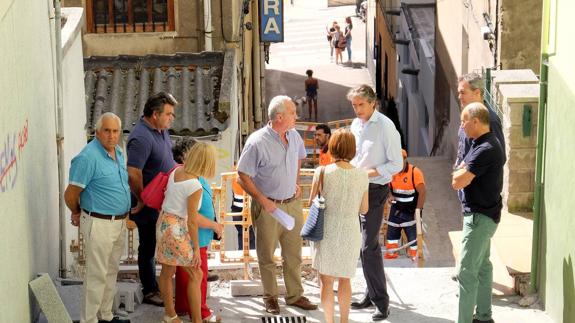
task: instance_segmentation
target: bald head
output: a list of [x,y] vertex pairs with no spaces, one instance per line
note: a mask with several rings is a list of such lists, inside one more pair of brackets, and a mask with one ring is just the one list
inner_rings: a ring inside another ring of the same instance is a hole
[[474,139],[479,137],[484,134],[490,131],[489,112],[487,108],[481,103],[474,102],[469,104],[465,107],[461,113],[461,127],[464,131],[467,137]]

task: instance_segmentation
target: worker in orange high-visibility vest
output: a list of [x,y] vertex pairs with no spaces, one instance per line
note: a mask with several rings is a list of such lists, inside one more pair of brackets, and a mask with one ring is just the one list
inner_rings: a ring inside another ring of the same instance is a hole
[[[404,230],[409,242],[417,240],[417,231],[415,221],[415,215],[417,212],[421,216],[422,209],[425,201],[426,189],[423,173],[420,169],[407,162],[407,152],[402,149],[403,161],[403,170],[393,176],[390,186],[391,195],[389,199],[391,205],[388,222],[386,241],[386,249],[390,250],[398,248],[402,229]],[[417,243],[413,242],[408,249],[408,255],[412,258],[416,257],[417,251]],[[398,257],[398,253],[393,251],[385,251],[384,259],[393,259]],[[402,226],[397,227],[393,224]]]

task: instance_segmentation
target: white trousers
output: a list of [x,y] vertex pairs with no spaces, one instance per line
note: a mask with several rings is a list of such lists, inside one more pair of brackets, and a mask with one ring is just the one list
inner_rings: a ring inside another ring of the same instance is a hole
[[124,250],[126,235],[126,220],[109,220],[97,218],[90,216],[86,213],[82,212],[80,222],[80,227],[84,238],[85,254],[86,258],[85,269],[84,289],[82,302],[81,323],[97,323],[99,319],[108,321],[113,319],[112,307],[114,298],[116,293],[116,283],[120,260]]

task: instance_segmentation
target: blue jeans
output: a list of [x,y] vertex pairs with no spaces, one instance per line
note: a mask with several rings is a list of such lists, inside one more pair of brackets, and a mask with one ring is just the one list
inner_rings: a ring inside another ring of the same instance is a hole
[[348,38],[346,44],[347,56],[348,54],[348,60],[351,61],[352,49],[351,51],[352,38]]
[[497,229],[497,225],[492,219],[485,215],[480,213],[464,213],[463,226],[462,253],[461,251],[460,264],[458,275],[459,289],[459,307],[457,323],[472,323],[474,310],[475,310],[477,319],[486,321],[492,318],[491,302],[493,273],[493,269],[492,264],[489,259],[490,253],[490,245],[491,239]]

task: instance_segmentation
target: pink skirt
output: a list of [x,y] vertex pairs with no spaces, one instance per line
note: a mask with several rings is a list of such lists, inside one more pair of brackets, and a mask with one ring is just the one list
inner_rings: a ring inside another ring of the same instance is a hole
[[187,219],[171,214],[162,212],[158,220],[156,228],[156,258],[159,263],[175,266],[190,266],[191,264],[193,254],[192,243],[188,230],[187,223]]

